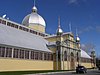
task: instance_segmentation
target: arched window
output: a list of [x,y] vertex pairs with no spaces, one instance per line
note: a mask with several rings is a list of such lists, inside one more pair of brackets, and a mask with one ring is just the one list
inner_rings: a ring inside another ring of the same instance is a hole
[[71,51],[71,57],[74,57],[74,55]]

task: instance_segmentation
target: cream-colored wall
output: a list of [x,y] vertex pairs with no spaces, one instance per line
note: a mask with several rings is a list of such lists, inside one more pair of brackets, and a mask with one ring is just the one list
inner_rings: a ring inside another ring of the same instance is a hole
[[30,25],[28,26],[34,30],[36,30],[44,33],[45,31],[45,27],[41,25]]
[[69,70],[69,63],[70,62],[66,61],[64,63],[64,70]]
[[55,37],[51,37],[53,38],[47,38],[45,39],[51,42],[57,41],[57,38]]
[[[74,48],[74,43],[73,42],[75,42],[75,40],[73,36],[70,36],[68,37],[68,34],[64,35],[62,37],[59,36],[57,37],[55,36],[55,37],[49,37],[49,38],[46,38],[46,40],[50,41],[50,42],[54,42],[58,40],[64,41],[64,40],[68,39],[71,40],[70,43],[69,42],[71,48]],[[73,42],[72,41],[73,41]]]
[[86,67],[87,68],[92,68],[91,63],[83,63],[82,61],[81,65]]
[[0,58],[0,71],[23,71],[28,70],[26,71],[31,70],[53,70],[53,61],[40,61],[32,60],[28,60],[14,59],[6,59]]
[[54,54],[56,52],[56,48],[49,48]]

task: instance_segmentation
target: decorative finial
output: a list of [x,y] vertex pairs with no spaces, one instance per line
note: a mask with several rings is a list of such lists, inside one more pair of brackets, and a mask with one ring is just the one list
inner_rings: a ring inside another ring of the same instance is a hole
[[60,15],[58,18],[58,28],[60,28]]
[[34,5],[32,9],[33,14],[34,13],[37,13],[37,9],[35,5],[36,4],[36,0],[34,0]]
[[76,36],[78,36],[77,27],[76,29]]
[[37,0],[34,0],[34,7],[35,5],[35,1]]
[[58,17],[58,27],[57,32],[56,30],[57,35],[62,35],[63,31],[60,26],[60,17]]

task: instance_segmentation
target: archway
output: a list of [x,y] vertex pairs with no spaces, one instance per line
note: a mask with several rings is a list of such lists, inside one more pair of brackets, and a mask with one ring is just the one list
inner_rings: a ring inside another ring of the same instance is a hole
[[71,69],[75,69],[75,63],[74,59],[74,55],[71,51],[71,58],[70,65]]

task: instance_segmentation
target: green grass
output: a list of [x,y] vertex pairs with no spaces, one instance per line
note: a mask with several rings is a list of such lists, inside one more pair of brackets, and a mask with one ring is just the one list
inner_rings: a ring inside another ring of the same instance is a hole
[[[14,71],[4,72],[0,72],[0,75],[17,75],[30,74],[42,73],[55,72],[61,72],[61,70],[42,70],[44,71],[40,70],[42,71]],[[65,69],[64,71],[66,71]]]
[[[58,72],[69,71],[73,71],[71,70],[39,70],[41,71],[37,70],[39,71],[12,71],[4,72],[0,72],[0,75],[17,75],[30,74],[43,73],[54,72]],[[91,68],[90,68],[88,69],[93,69]]]

